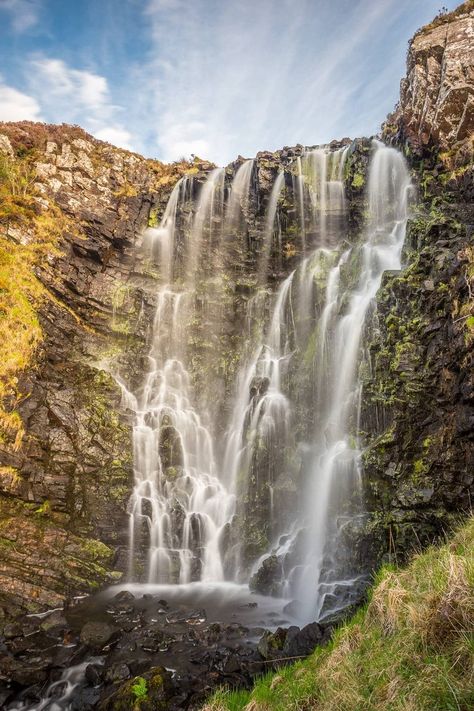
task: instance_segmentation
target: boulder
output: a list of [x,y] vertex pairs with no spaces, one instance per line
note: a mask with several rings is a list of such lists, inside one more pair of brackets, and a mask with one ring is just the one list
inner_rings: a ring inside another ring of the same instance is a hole
[[87,646],[98,649],[102,648],[110,641],[114,634],[115,629],[107,623],[101,622],[90,621],[83,626],[80,633],[80,641]]

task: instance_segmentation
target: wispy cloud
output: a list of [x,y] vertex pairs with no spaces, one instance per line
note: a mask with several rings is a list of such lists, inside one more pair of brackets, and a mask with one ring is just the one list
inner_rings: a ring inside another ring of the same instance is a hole
[[179,153],[199,152],[220,163],[226,162],[239,152],[249,155],[262,148],[274,149],[286,143],[317,143],[361,130],[356,95],[376,80],[380,72],[387,81],[395,77],[391,86],[387,83],[385,113],[378,103],[372,103],[366,132],[374,131],[395,101],[404,58],[399,52],[382,54],[384,42],[394,38],[394,26],[402,14],[411,11],[412,0],[333,0],[240,0],[234,3],[215,0],[149,0],[145,8],[152,40],[148,66],[143,68],[143,80],[154,95],[155,137],[160,155],[167,159],[176,158]]
[[106,77],[93,72],[68,66],[63,60],[45,57],[38,57],[30,61],[28,68],[30,90],[44,110],[49,120],[80,124],[99,138],[107,140],[125,148],[132,148],[133,136],[120,122],[121,108],[113,103]]
[[36,121],[42,120],[40,104],[33,97],[21,92],[14,88],[3,83],[0,76],[0,121],[7,121],[31,120]]
[[8,14],[11,26],[15,32],[22,33],[37,25],[40,16],[41,4],[38,0],[0,0],[0,11]]
[[[438,0],[298,0],[100,0],[81,0],[75,4],[56,0],[0,0],[0,32],[4,49],[1,66],[5,80],[0,85],[0,114],[22,118],[40,117],[47,121],[78,123],[100,138],[168,161],[193,153],[224,164],[241,154],[249,157],[262,149],[274,150],[284,145],[324,143],[334,138],[373,134],[397,100],[399,79],[403,75],[407,40],[420,25],[432,18],[439,8]],[[443,0],[452,9],[458,0]]]

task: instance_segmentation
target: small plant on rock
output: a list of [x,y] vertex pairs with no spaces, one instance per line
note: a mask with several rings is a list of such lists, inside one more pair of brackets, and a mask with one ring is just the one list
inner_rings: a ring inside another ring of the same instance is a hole
[[139,701],[143,700],[147,697],[148,691],[147,682],[145,678],[141,677],[137,677],[134,684],[132,685],[131,690],[135,698],[135,700]]

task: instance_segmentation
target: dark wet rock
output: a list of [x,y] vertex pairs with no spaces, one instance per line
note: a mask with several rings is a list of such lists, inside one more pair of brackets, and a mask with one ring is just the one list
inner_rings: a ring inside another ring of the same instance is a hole
[[103,677],[103,670],[102,666],[94,664],[88,664],[85,670],[85,678],[91,686],[97,686],[102,683]]
[[130,669],[125,663],[117,663],[106,669],[104,675],[104,679],[109,682],[116,683],[124,680],[129,678],[131,674]]
[[329,640],[331,635],[331,628],[327,626],[323,626],[315,622],[307,625],[301,629],[295,626],[289,627],[282,651],[284,656],[291,657],[307,656],[313,652],[317,646],[325,645]]
[[275,632],[265,631],[258,644],[258,651],[265,660],[276,660],[281,659],[289,661],[293,659],[305,657],[312,653],[317,647],[325,644],[330,640],[332,629],[330,626],[324,626],[314,622],[307,625],[301,629],[295,625],[288,628],[278,628]]
[[119,602],[132,602],[135,600],[135,596],[131,592],[127,590],[123,590],[115,595],[114,597],[114,601]]
[[39,659],[35,660],[36,664],[31,660],[23,662],[10,656],[4,656],[0,658],[0,679],[5,681],[14,682],[24,687],[28,687],[46,681],[48,676],[47,669],[51,660],[47,658]]
[[250,590],[266,595],[278,595],[282,572],[282,564],[280,558],[275,555],[271,555],[263,561],[258,570],[251,578],[249,584]]
[[174,638],[162,630],[146,630],[146,633],[137,642],[138,647],[147,652],[155,653],[158,652],[164,652],[168,650],[170,645],[174,640]]
[[7,649],[13,654],[32,654],[39,651],[44,652],[52,649],[55,644],[51,637],[40,631],[21,637],[16,637],[7,641],[6,644]]
[[13,695],[13,690],[6,684],[0,682],[0,708],[6,708],[6,704]]
[[100,622],[88,622],[81,628],[80,639],[82,643],[94,648],[101,648],[107,644],[113,637],[115,630],[114,628],[106,623]]
[[54,633],[60,630],[65,630],[69,628],[69,625],[63,611],[61,610],[56,610],[40,621],[40,628],[44,631],[48,633]]
[[288,630],[283,628],[279,628],[274,632],[266,631],[260,640],[257,647],[258,651],[265,660],[269,660],[276,659],[283,656],[283,649],[287,635]]
[[206,611],[202,609],[198,610],[194,610],[188,611],[179,610],[167,612],[166,617],[167,622],[171,624],[176,623],[183,622],[187,622],[191,624],[199,624],[207,619]]
[[11,639],[17,637],[22,636],[29,633],[35,629],[34,625],[29,624],[24,624],[19,621],[8,623],[4,625],[3,632],[3,636],[7,639]]
[[56,645],[53,661],[54,666],[58,668],[65,668],[69,666],[74,663],[74,659],[77,655],[81,653],[81,648],[76,644],[70,644],[66,645],[62,644],[59,638],[59,643],[57,647]]

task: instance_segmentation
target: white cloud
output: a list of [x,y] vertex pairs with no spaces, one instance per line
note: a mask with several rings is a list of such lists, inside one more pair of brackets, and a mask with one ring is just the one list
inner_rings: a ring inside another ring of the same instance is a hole
[[123,125],[120,119],[121,108],[113,103],[107,80],[104,76],[89,71],[71,67],[59,58],[37,57],[30,62],[28,69],[31,91],[43,108],[48,120],[55,122],[77,123],[99,138],[128,149],[133,149],[133,136]]
[[11,23],[13,30],[19,33],[25,32],[35,26],[38,22],[41,7],[39,0],[0,0],[0,11],[4,11],[9,14]]
[[110,97],[106,78],[88,71],[69,67],[63,60],[47,58],[41,58],[32,61],[31,65],[32,75],[32,81],[35,85],[39,82],[41,93],[53,100],[58,108],[68,118],[63,120],[73,121],[79,116],[83,116],[85,112],[89,120],[103,121],[109,119],[114,110]]
[[13,88],[0,82],[0,121],[14,121],[27,120],[38,121],[42,120],[40,106],[36,99]]
[[133,138],[130,132],[123,128],[111,126],[94,131],[95,138],[105,141],[122,148],[130,150],[134,150],[132,143]]
[[[397,99],[399,79],[404,72],[406,41],[423,20],[430,0],[415,6],[411,0],[240,0],[236,3],[219,0],[147,0],[144,9],[149,29],[150,52],[136,83],[136,92],[148,97],[148,115],[153,116],[154,138],[159,157],[166,160],[178,158],[181,152],[205,152],[206,157],[222,165],[241,153],[249,157],[259,150],[276,148],[301,142],[310,145],[345,136],[375,131]],[[139,124],[141,119],[131,106],[130,118]]]

